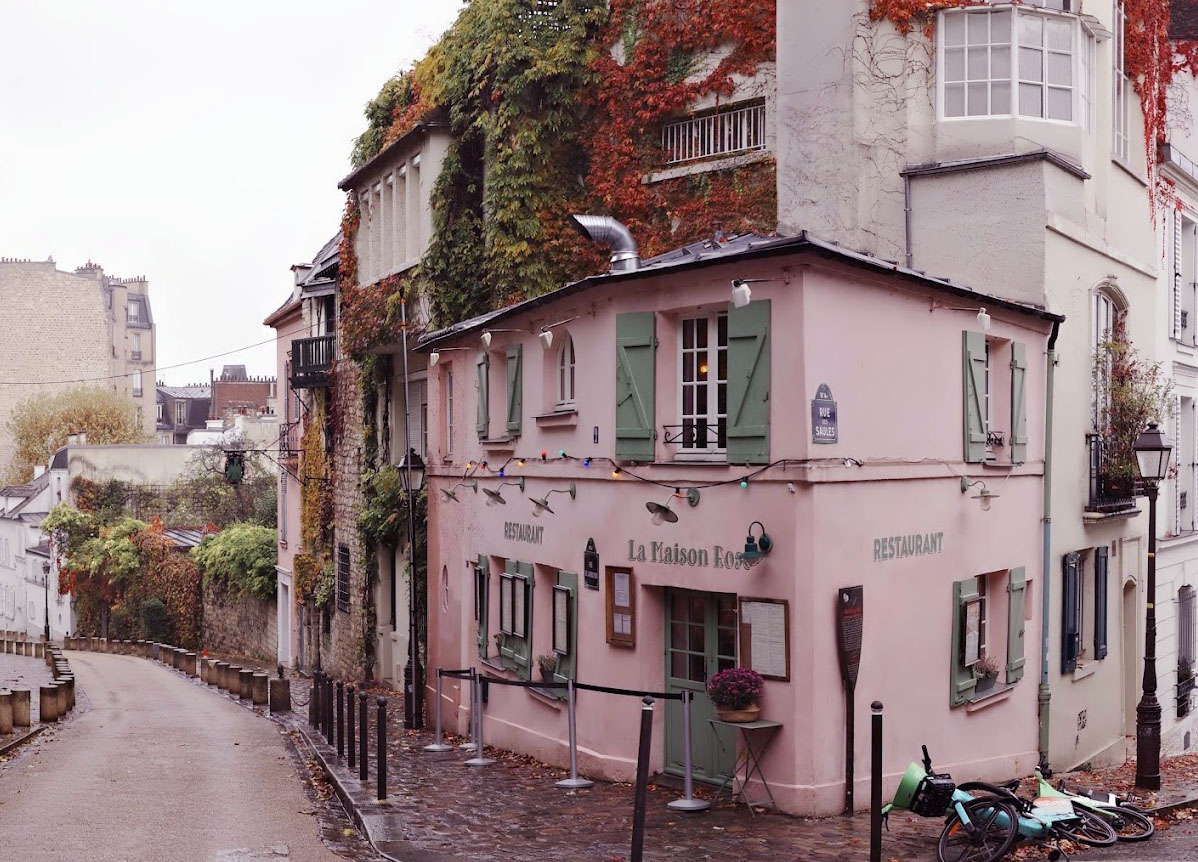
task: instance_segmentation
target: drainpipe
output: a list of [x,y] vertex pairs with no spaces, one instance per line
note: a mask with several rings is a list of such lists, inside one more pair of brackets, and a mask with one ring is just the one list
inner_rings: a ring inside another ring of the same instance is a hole
[[640,261],[637,243],[628,228],[623,224],[610,216],[570,215],[567,220],[580,233],[591,240],[609,245],[612,250],[610,261],[612,272],[629,272],[639,269]]
[[1051,528],[1051,480],[1055,368],[1057,361],[1056,346],[1060,325],[1058,321],[1054,321],[1048,343],[1045,403],[1046,410],[1045,418],[1043,500],[1042,535],[1042,568],[1041,589],[1042,603],[1041,626],[1041,657],[1040,682],[1038,691],[1039,765],[1042,771],[1049,775],[1048,749],[1049,745],[1049,710],[1051,695],[1048,679],[1049,659],[1050,574]]
[[913,269],[912,232],[911,178],[909,174],[904,174],[904,222],[905,244],[905,264],[907,269]]

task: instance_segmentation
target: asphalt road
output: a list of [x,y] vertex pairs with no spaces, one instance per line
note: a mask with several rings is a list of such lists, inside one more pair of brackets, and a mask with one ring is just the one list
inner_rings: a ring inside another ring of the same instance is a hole
[[319,841],[318,823],[278,726],[158,665],[130,656],[72,652],[68,655],[80,689],[91,703],[88,709],[70,721],[51,739],[0,770],[0,858],[47,862],[239,862],[243,860],[284,859],[320,862],[341,860]]
[[1149,839],[1143,842],[1121,843],[1110,849],[1088,851],[1078,859],[1092,859],[1096,862],[1167,862],[1180,862],[1184,860],[1198,860],[1198,818],[1173,822],[1168,829],[1160,829]]

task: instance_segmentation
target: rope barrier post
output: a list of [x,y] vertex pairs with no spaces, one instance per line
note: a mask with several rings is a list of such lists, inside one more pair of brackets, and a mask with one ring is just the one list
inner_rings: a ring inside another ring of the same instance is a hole
[[875,701],[871,704],[872,720],[871,804],[870,862],[881,862],[882,785],[883,723],[882,715],[883,705],[880,701]]
[[348,738],[347,743],[348,766],[351,770],[355,768],[356,762],[355,719],[355,690],[353,684],[347,684],[346,689],[346,697],[347,719],[346,726]]
[[359,723],[360,736],[359,743],[360,747],[359,754],[359,779],[364,782],[368,779],[368,725],[367,694],[363,690],[358,693],[359,701]]
[[442,669],[438,667],[436,678],[435,728],[435,741],[431,744],[423,746],[423,750],[427,752],[440,752],[452,750],[453,746],[444,743],[442,732]]
[[386,697],[378,696],[376,701],[377,705],[377,761],[376,765],[377,783],[377,797],[380,801],[386,799],[386,728],[387,718],[386,711],[388,702]]
[[476,678],[476,683],[474,690],[475,741],[474,756],[464,763],[468,766],[481,767],[495,763],[494,759],[485,757],[485,751],[483,735],[483,718],[482,695],[481,691],[482,681]]
[[634,804],[632,836],[630,862],[643,862],[643,852],[650,751],[651,747],[654,701],[652,697],[646,695],[643,699]]
[[476,748],[474,740],[476,720],[475,709],[475,703],[477,683],[477,669],[471,668],[469,672],[470,692],[468,718],[468,739],[457,747],[462,750],[467,751],[475,751]]
[[706,800],[696,799],[693,795],[692,729],[692,709],[693,691],[683,689],[681,706],[683,718],[684,797],[669,802],[667,807],[673,810],[688,811],[702,811],[710,808],[711,803]]
[[570,766],[570,778],[557,781],[555,786],[564,789],[579,789],[593,786],[593,781],[578,777],[576,723],[576,697],[573,679],[567,679],[568,738]]
[[337,749],[338,757],[344,757],[345,725],[344,700],[344,683],[339,680],[336,684],[336,723]]

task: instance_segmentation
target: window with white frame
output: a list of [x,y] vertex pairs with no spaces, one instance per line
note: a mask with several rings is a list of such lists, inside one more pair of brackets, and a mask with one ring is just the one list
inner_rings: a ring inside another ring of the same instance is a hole
[[135,323],[139,322],[141,316],[140,314],[141,308],[139,300],[129,299],[127,303],[127,318],[128,322]]
[[680,359],[680,407],[681,428],[680,454],[722,453],[726,447],[728,320],[727,313],[713,313],[700,317],[681,320]]
[[162,402],[157,402],[157,421],[161,422],[165,421],[165,404]]
[[135,332],[130,334],[131,344],[131,360],[140,360],[142,351],[141,340],[141,332]]
[[286,544],[287,540],[287,495],[288,487],[287,470],[284,468],[279,471],[279,503],[278,526],[278,538],[281,544]]
[[142,377],[144,372],[140,371],[133,374],[133,397],[141,397],[143,393],[143,381]]
[[1079,46],[1079,122],[1086,132],[1093,132],[1095,123],[1096,61],[1096,40],[1088,33],[1083,33]]
[[184,400],[180,400],[175,403],[175,419],[176,425],[186,425],[187,419],[187,402]]
[[[1092,92],[1083,76],[1083,67],[1089,57],[1092,69],[1093,40],[1077,19],[1031,9],[1006,7],[990,9],[969,8],[943,12],[940,44],[941,82],[941,115],[947,119],[1014,115],[1063,122],[1086,122],[1092,110],[1084,107]],[[1056,10],[1068,9],[1066,3],[1041,2],[1025,4]]]
[[445,372],[445,453],[447,457],[453,453],[454,422],[454,383],[452,367],[446,367]]
[[556,408],[572,408],[575,404],[575,369],[576,361],[574,345],[571,337],[567,333],[563,340],[558,354]]
[[1112,53],[1113,67],[1113,157],[1125,162],[1129,160],[1130,152],[1130,111],[1131,81],[1126,72],[1126,9],[1123,0],[1114,0]]
[[1100,396],[1103,389],[1102,385],[1107,369],[1097,364],[1100,349],[1111,341],[1119,310],[1111,296],[1104,291],[1095,291],[1092,300],[1092,327],[1090,343],[1092,361],[1096,362],[1093,372],[1093,387],[1092,404],[1094,429],[1098,431],[1105,427],[1106,411],[1106,404]]

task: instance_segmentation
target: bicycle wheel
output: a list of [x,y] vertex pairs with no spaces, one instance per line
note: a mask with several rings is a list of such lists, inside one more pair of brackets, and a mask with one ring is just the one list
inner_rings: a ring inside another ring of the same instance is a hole
[[1114,830],[1119,841],[1135,842],[1145,840],[1152,836],[1155,830],[1155,825],[1152,817],[1137,810],[1120,806],[1101,805],[1094,808],[1106,818]]
[[962,804],[972,828],[966,827],[954,812],[947,821],[938,841],[937,854],[939,862],[996,862],[1008,852],[1018,836],[1018,813],[1014,805],[1002,798],[996,797],[978,797]]
[[1079,842],[1091,846],[1101,847],[1113,845],[1117,840],[1117,836],[1111,824],[1103,815],[1075,803],[1074,810],[1078,819],[1070,822],[1058,822],[1053,824],[1053,831],[1060,837]]

